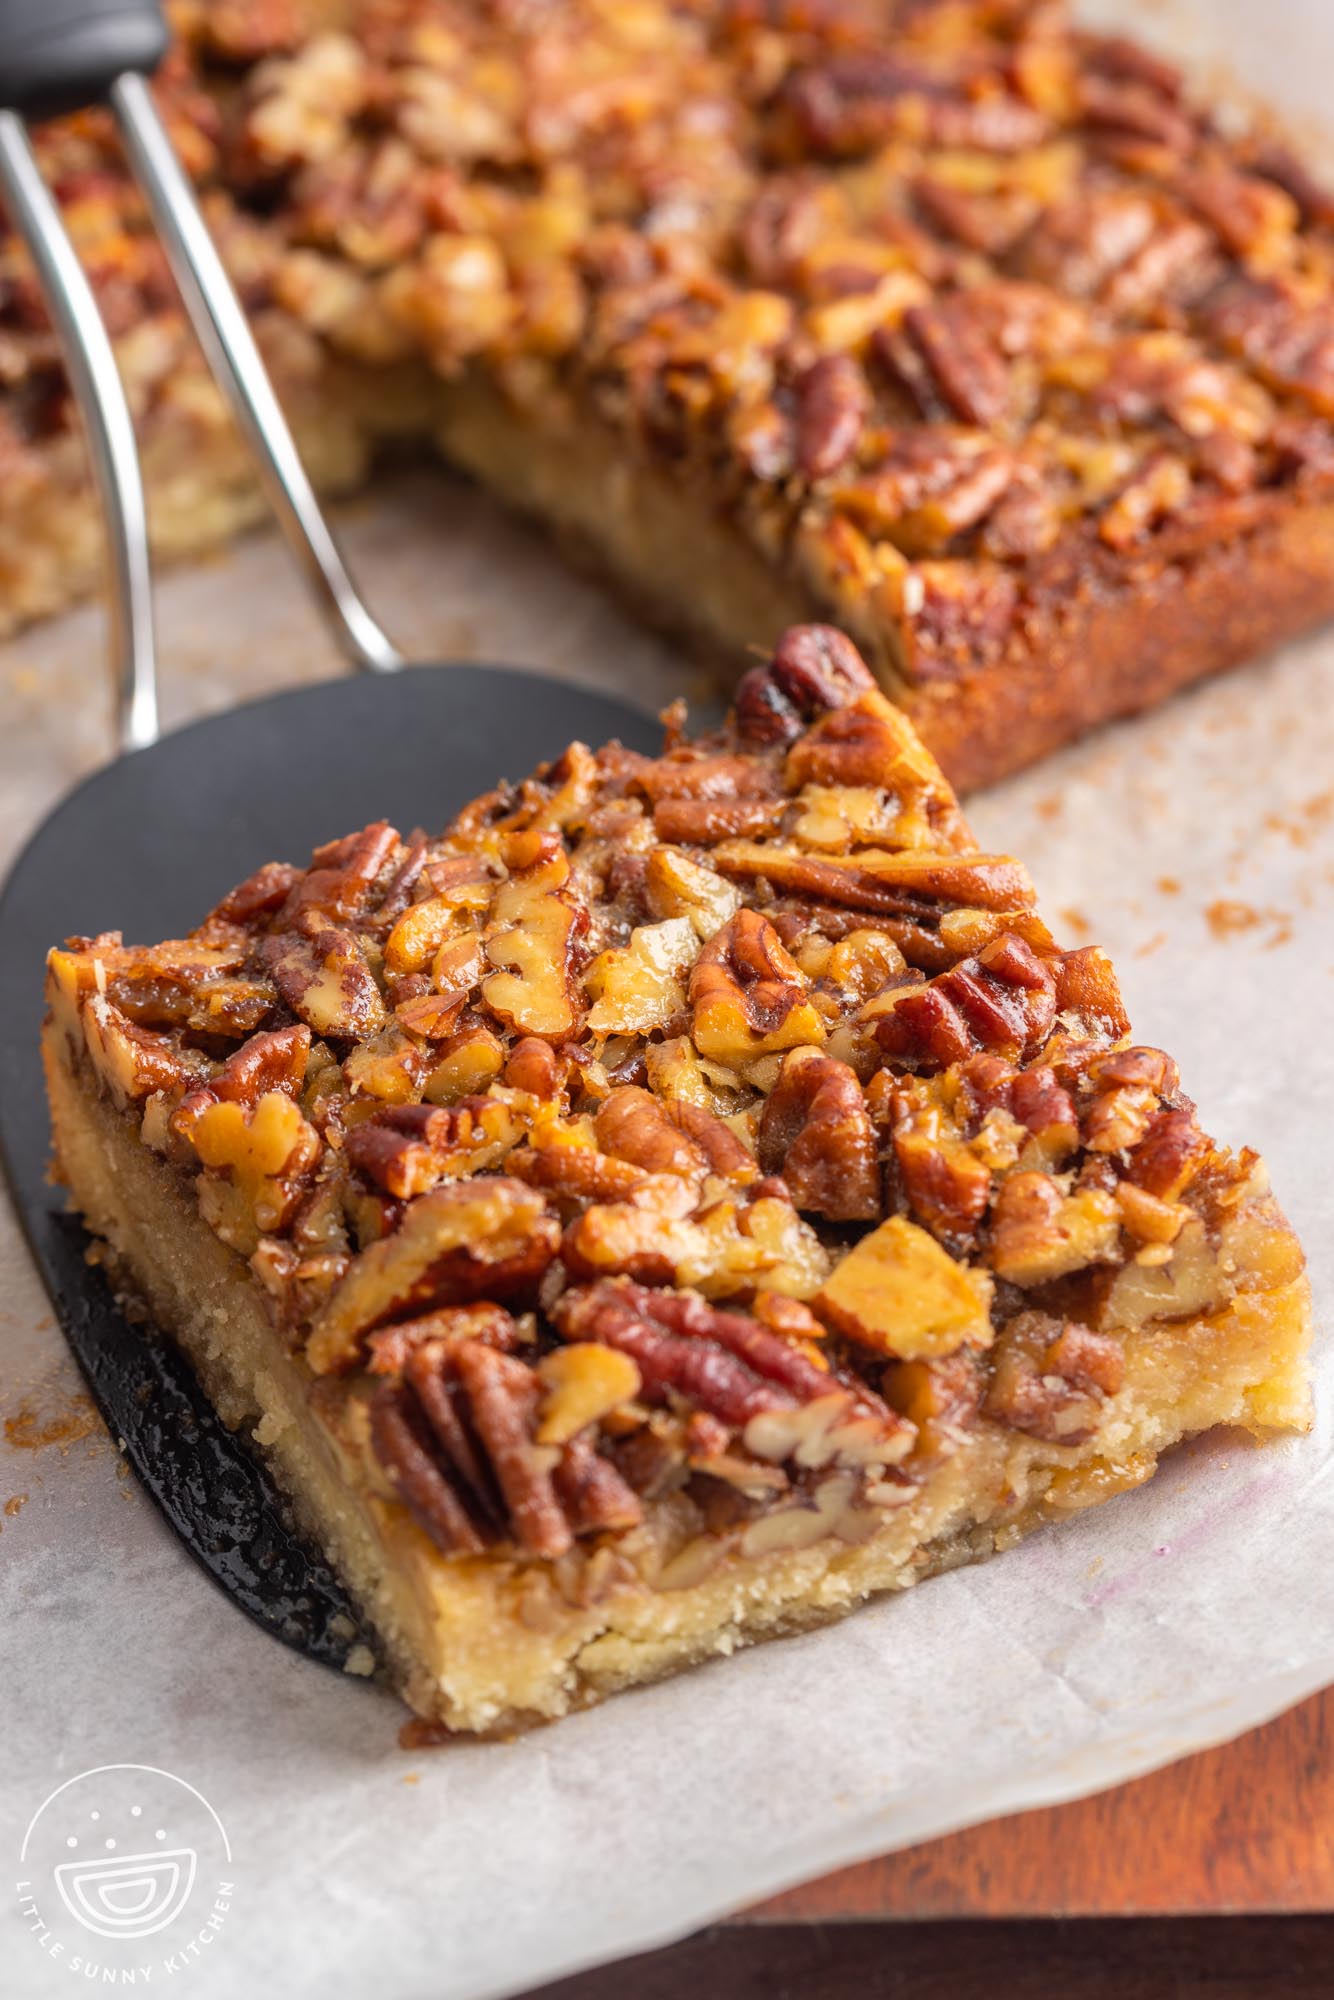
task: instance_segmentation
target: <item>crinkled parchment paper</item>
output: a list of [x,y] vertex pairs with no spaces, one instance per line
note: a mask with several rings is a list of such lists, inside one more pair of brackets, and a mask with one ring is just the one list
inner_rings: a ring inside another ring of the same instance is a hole
[[[574,1967],[653,1945],[803,1877],[985,1817],[1094,1790],[1258,1723],[1334,1676],[1334,1474],[1328,1425],[1334,1346],[1318,1342],[1319,1420],[1311,1437],[1261,1448],[1231,1435],[1198,1441],[1167,1464],[1149,1487],[1036,1537],[988,1567],[948,1576],[815,1635],[762,1648],[504,1745],[406,1754],[395,1745],[401,1710],[376,1687],[308,1665],[254,1628],[199,1573],[131,1481],[94,1418],[8,1213],[0,1215],[0,1628],[5,1690],[0,1790],[0,1986],[13,1997],[71,1992],[67,1970],[25,1937],[12,1891],[23,1824],[54,1785],[102,1762],[162,1765],[202,1789],[228,1825],[237,1889],[225,1932],[184,1978],[198,1996],[320,1991],[329,2000],[463,2000],[515,1992]],[[1139,1036],[1172,1049],[1213,1133],[1262,1148],[1311,1257],[1321,1325],[1334,1321],[1334,635],[1219,682],[1053,761],[973,805],[982,845],[1023,855],[1068,941],[1097,937],[1114,951]],[[637,692],[648,707],[700,688],[697,676],[471,494],[423,474],[394,482],[344,520],[350,551],[405,644],[426,653],[505,657]],[[277,544],[260,538],[160,590],[169,721],[333,668]],[[0,842],[8,855],[53,799],[106,752],[101,625],[91,609],[22,639],[0,655]],[[1313,5],[1282,10],[1293,89],[1334,69],[1334,24]],[[1243,75],[1265,50],[1271,92],[1284,81],[1260,0],[1214,1],[1216,45],[1234,16]]]

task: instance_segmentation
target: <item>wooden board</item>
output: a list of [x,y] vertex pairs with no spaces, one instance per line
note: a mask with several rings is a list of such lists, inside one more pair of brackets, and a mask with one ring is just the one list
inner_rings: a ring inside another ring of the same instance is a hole
[[1115,1790],[1064,1806],[1003,1819],[838,1873],[758,1906],[673,1947],[541,1988],[526,2000],[798,2000],[955,2000],[985,1992],[1016,2000],[1239,2000],[1273,1992],[1288,2000],[1329,2000],[1334,1984],[1334,1699],[1333,1688],[1255,1732]]
[[1311,1913],[1334,1911],[1334,1694],[1332,1688],[1252,1733],[1106,1793],[1059,1807],[1006,1818],[848,1869],[769,1901],[734,1920],[747,1923],[889,1919]]

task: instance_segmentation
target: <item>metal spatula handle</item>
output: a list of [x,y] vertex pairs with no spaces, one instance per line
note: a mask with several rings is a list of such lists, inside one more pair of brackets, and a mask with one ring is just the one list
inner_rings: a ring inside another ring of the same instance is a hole
[[167,47],[167,26],[155,0],[0,0],[0,86],[9,107],[0,111],[0,195],[28,246],[58,332],[89,437],[111,547],[112,601],[119,731],[122,748],[142,747],[157,735],[156,685],[144,496],[129,412],[104,325],[54,203],[41,178],[23,120],[99,100],[111,105],[130,164],[148,203],[198,337],[255,456],[268,497],[342,646],[354,663],[373,672],[395,671],[404,661],[360,599],[328,529],[245,318],[145,81]]

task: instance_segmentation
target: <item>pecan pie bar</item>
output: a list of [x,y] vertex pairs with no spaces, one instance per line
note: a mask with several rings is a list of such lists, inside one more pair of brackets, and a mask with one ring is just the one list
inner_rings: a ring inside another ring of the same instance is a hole
[[[850,632],[958,786],[979,784],[1313,623],[1334,606],[1334,198],[1273,135],[1193,99],[1172,67],[1128,41],[1078,32],[1059,0],[545,0],[233,0],[223,8],[185,0],[161,99],[269,354],[315,476],[327,490],[355,484],[389,438],[426,441],[581,548],[638,600],[737,665],[796,618],[825,617]],[[257,511],[248,470],[185,332],[160,252],[96,114],[50,128],[43,150],[109,316],[139,413],[160,545],[179,550],[214,543]],[[53,343],[23,262],[0,244],[0,616],[50,609],[95,577],[100,543]]]
[[378,1630],[392,1675],[419,1714],[451,1729],[490,1732],[545,1717],[748,1642],[831,1618],[1143,1482],[1172,1443],[1221,1423],[1263,1433],[1305,1424],[1308,1297],[1301,1256],[1254,1152],[1228,1153],[1204,1135],[1170,1056],[1134,1043],[1106,955],[1056,944],[1019,862],[977,851],[940,770],[836,629],[804,626],[746,675],[724,729],[691,741],[671,713],[662,756],[584,747],[466,807],[439,838],[377,824],[243,881],[186,940],[133,949],[109,933],[52,952],[45,1050],[60,1170],[122,1284],[184,1345],[227,1420],[248,1427]]

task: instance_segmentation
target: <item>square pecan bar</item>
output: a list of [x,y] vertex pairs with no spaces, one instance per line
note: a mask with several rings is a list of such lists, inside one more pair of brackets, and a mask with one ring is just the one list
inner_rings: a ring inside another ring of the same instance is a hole
[[[326,490],[355,484],[391,438],[419,439],[575,544],[654,615],[699,637],[734,672],[795,619],[824,617],[848,630],[958,787],[978,785],[1314,623],[1334,607],[1334,199],[1270,133],[1190,98],[1172,67],[1126,40],[1079,33],[1057,0],[647,0],[644,4],[240,0],[177,9],[181,43],[160,86],[167,113],[264,341],[314,475]],[[46,133],[44,152],[113,325],[138,411],[161,547],[200,548],[252,518],[259,505],[247,466],[197,358],[107,125],[90,113]],[[0,620],[48,609],[96,578],[99,544],[59,364],[26,268],[0,245]]]
[[457,1731],[507,1730],[758,1639],[829,1619],[1145,1481],[1168,1446],[1221,1423],[1265,1433],[1306,1424],[1309,1302],[1301,1255],[1254,1153],[1221,1150],[1202,1131],[1170,1056],[1132,1041],[1111,965],[1097,948],[1060,949],[1016,860],[977,852],[941,771],[837,630],[805,626],[746,676],[724,729],[690,741],[672,713],[662,756],[583,747],[471,804],[434,840],[378,823],[317,850],[306,869],[272,863],[238,886],[186,940],[135,949],[106,934],[52,952],[45,1050],[59,1168],[124,1287],[184,1346],[227,1420],[247,1427],[379,1632],[392,1676],[420,1715]]

